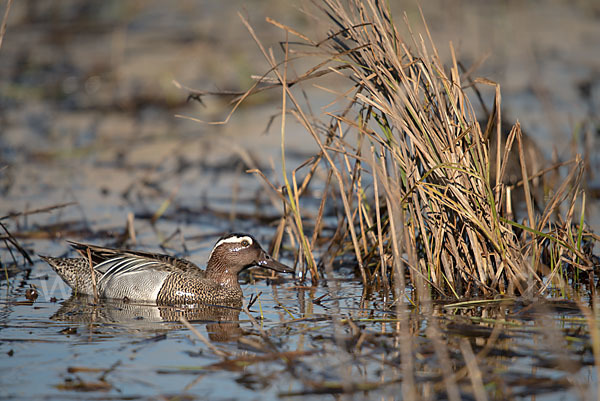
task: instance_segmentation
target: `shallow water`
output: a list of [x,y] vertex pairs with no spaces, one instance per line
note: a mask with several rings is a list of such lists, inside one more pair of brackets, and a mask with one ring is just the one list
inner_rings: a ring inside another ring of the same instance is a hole
[[[230,375],[227,371],[213,372],[209,369],[203,374],[189,375],[188,366],[199,370],[219,360],[176,319],[159,311],[157,307],[113,304],[89,306],[90,299],[77,299],[66,303],[39,301],[32,305],[15,305],[9,300],[2,301],[7,319],[3,323],[1,345],[3,355],[11,354],[10,358],[2,358],[2,396],[35,399],[63,399],[71,394],[76,398],[81,396],[74,387],[71,393],[67,388],[81,380],[91,385],[103,377],[106,388],[96,392],[99,398],[109,397],[125,399],[184,393],[207,395],[210,399],[246,398],[249,394],[243,386],[232,386],[237,375]],[[236,346],[234,341],[241,336],[244,329],[251,329],[246,318],[238,321],[239,311],[220,313],[199,313],[197,308],[194,314],[186,314],[186,318],[212,323],[195,323],[197,328],[224,350],[245,353]],[[264,323],[266,327],[281,320],[281,315],[276,308],[269,287],[258,286],[264,293],[261,297],[261,303],[266,310]],[[191,384],[203,375],[210,376],[196,385]],[[215,380],[223,380],[223,385],[214,386]],[[88,368],[91,372],[69,372]],[[222,319],[229,323],[214,323]]]
[[[452,365],[458,370],[465,364],[461,349],[467,342],[475,353],[484,351],[478,363],[492,398],[560,400],[572,397],[586,399],[596,393],[597,378],[585,322],[577,306],[570,302],[489,301],[481,306],[434,306],[406,309],[409,327],[405,334],[398,327],[402,320],[396,309],[385,304],[378,296],[362,297],[361,282],[347,279],[330,280],[317,287],[298,286],[291,280],[268,283],[263,280],[242,286],[247,300],[254,294],[260,294],[259,299],[251,308],[251,320],[244,311],[219,307],[173,308],[106,301],[96,304],[88,297],[65,299],[62,285],[43,285],[43,280],[33,278],[27,282],[46,289],[34,303],[26,302],[23,288],[11,288],[2,299],[0,337],[1,397],[27,399],[141,399],[177,396],[194,399],[277,399],[283,396],[302,395],[303,399],[322,399],[344,390],[352,399],[400,399],[402,377],[400,349],[404,341],[410,341],[414,359],[417,385],[421,389],[429,387],[433,394],[443,394],[439,354],[435,345],[436,332],[443,338]],[[208,347],[178,320],[183,315],[212,344]],[[49,267],[37,266],[38,277],[48,274],[50,283],[54,278]],[[468,379],[460,382],[461,393],[467,397],[470,393]]]
[[[280,92],[266,93],[242,106],[227,125],[208,125],[173,117],[182,114],[213,121],[225,119],[231,107],[222,99],[206,98],[204,107],[185,100],[188,92],[175,88],[172,79],[194,88],[240,90],[250,86],[249,74],[263,73],[268,67],[235,13],[242,9],[267,45],[279,50],[282,33],[264,21],[266,15],[300,29],[311,25],[308,18],[286,2],[233,2],[217,7],[211,2],[93,2],[86,7],[66,1],[54,6],[41,2],[14,2],[0,60],[0,217],[69,202],[69,206],[1,220],[35,260],[31,266],[2,243],[0,257],[9,279],[0,281],[0,399],[158,399],[179,396],[183,399],[276,399],[296,396],[305,399],[402,399],[403,345],[408,344],[415,374],[415,385],[424,399],[445,398],[444,365],[455,371],[461,396],[474,398],[471,383],[463,370],[469,346],[479,356],[478,363],[489,399],[596,399],[598,382],[587,323],[577,303],[515,300],[446,308],[441,304],[413,306],[406,300],[399,310],[385,301],[382,293],[364,295],[350,268],[340,270],[314,288],[288,279],[272,283],[243,276],[245,300],[260,294],[250,311],[258,326],[243,312],[215,309],[201,312],[106,302],[96,305],[88,299],[69,300],[71,292],[36,255],[67,255],[66,239],[84,240],[104,245],[118,244],[188,257],[202,265],[217,237],[228,231],[250,231],[267,246],[274,233],[282,207],[268,196],[260,180],[245,171],[258,167],[281,186],[278,117],[267,131],[269,119],[279,113]],[[447,42],[452,40],[461,58],[472,64],[489,51],[491,55],[480,73],[501,83],[506,115],[521,122],[549,158],[555,148],[561,161],[570,158],[572,131],[582,126],[576,148],[592,150],[598,144],[596,107],[600,102],[599,6],[594,1],[571,4],[555,0],[543,3],[457,1],[425,2],[424,12],[443,58],[447,53]],[[300,126],[289,121],[286,138],[288,173],[316,149]],[[600,203],[597,196],[588,199],[588,221],[592,228],[600,229]],[[334,96],[308,87],[314,111],[318,113]],[[182,313],[212,343],[208,347],[177,319]],[[405,6],[412,23],[418,25],[418,12],[413,3]],[[33,285],[41,293],[35,302],[28,302],[25,293]],[[590,171],[599,172],[598,154],[590,153]],[[303,204],[309,211],[318,209],[318,188],[314,188],[316,202]],[[129,215],[133,223],[134,241],[125,226]],[[596,175],[590,176],[590,188],[599,188]],[[213,347],[228,354],[226,364]]]

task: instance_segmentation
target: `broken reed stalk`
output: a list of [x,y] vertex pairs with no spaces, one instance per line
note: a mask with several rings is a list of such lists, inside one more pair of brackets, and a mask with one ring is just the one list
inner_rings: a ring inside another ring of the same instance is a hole
[[[592,300],[593,304],[589,307],[578,301],[578,305],[585,317],[588,328],[587,332],[590,333],[592,350],[594,357],[594,367],[596,371],[596,375],[600,375],[600,305],[598,305],[598,300],[595,296]],[[596,390],[597,394],[600,394],[600,381],[598,381]]]
[[2,238],[5,242],[6,246],[10,253],[14,263],[17,264],[17,261],[12,251],[11,247],[14,247],[23,257],[28,263],[32,265],[33,261],[26,250],[19,242],[15,237],[8,229],[4,223],[2,223],[0,218],[0,226],[6,235]]
[[7,22],[9,13],[12,3],[13,0],[8,0],[6,3],[6,7],[5,12],[0,25],[0,49],[2,46],[3,40],[6,32],[7,26]]
[[471,381],[474,396],[477,401],[487,401],[488,399],[487,394],[485,390],[482,372],[478,366],[478,362],[470,343],[467,339],[462,339],[460,342],[460,349],[466,364],[468,371],[468,375]]
[[99,298],[97,288],[97,282],[92,260],[91,250],[88,246],[87,250],[87,254],[89,266],[91,274],[93,292],[94,298],[94,302],[98,302]]
[[[286,104],[289,93],[287,78],[287,68],[288,54],[286,45],[285,60],[283,64],[283,77],[279,70],[278,65],[272,52],[267,52],[258,39],[252,28],[244,17],[239,14],[241,19],[259,46],[265,58],[271,65],[271,67],[283,89],[282,94],[282,116],[281,131],[282,163],[283,176],[285,184],[287,199],[292,212],[302,250],[303,255],[312,274],[315,279],[319,276],[313,254],[310,249],[308,241],[303,228],[301,214],[297,199],[298,189],[294,179],[293,191],[288,179],[285,167],[285,128]],[[298,107],[297,102],[295,102],[296,109]]]
[[222,350],[218,348],[214,345],[201,333],[194,327],[190,323],[184,316],[179,316],[179,321],[185,326],[202,342],[216,355],[220,357],[226,359],[231,355],[229,353]]
[[[14,254],[12,248],[14,247],[23,257],[29,264],[33,264],[32,260],[25,248],[22,247],[18,241],[8,229],[2,221],[2,218],[0,218],[0,226],[6,235],[1,239],[4,241],[5,245],[8,250],[15,265],[18,265],[17,259]],[[4,262],[3,263],[0,257],[0,266],[3,266],[4,275],[8,287],[12,286],[9,279],[8,264]]]

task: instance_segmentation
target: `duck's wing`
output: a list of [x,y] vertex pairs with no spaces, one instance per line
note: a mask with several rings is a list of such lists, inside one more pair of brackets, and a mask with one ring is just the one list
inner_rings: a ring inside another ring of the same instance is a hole
[[[98,293],[101,297],[119,299],[128,299],[134,301],[148,301],[155,302],[166,280],[172,276],[182,276],[180,272],[174,270],[172,266],[161,261],[144,256],[128,254],[116,254],[116,255],[94,266],[96,272]],[[197,274],[193,276],[202,280],[203,275]],[[191,272],[186,274],[192,276]]]
[[160,261],[140,256],[121,254],[123,255],[117,255],[94,266],[94,269],[98,272],[100,277],[98,281],[99,288],[109,288],[109,283],[113,283],[113,286],[117,285],[127,287],[129,286],[122,283],[136,282],[141,279],[160,285],[165,278],[172,272],[172,268],[168,265]]
[[[104,247],[72,241],[68,241],[70,245],[82,255],[86,259],[88,259],[88,249],[92,260],[93,264],[97,270],[103,273],[111,266],[119,266],[118,270],[125,268],[129,269],[134,268],[137,270],[145,268],[172,272],[189,273],[203,275],[204,271],[195,264],[187,260],[163,254],[147,252],[116,249]],[[104,266],[99,269],[100,265]]]

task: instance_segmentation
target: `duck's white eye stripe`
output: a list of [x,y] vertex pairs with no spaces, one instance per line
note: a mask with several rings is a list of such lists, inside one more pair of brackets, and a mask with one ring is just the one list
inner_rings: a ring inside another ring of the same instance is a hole
[[209,260],[210,260],[213,254],[214,250],[218,248],[221,245],[225,243],[240,243],[240,245],[242,241],[247,241],[249,246],[253,244],[253,241],[251,237],[247,236],[233,236],[226,238],[222,239],[216,243],[209,256]]
[[253,241],[251,237],[247,236],[232,236],[218,241],[214,248],[216,248],[225,243],[240,243],[244,241],[247,241],[249,245],[252,245]]

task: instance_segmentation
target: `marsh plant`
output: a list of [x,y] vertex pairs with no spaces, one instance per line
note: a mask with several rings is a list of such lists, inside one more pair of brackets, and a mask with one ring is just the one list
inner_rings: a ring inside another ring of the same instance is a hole
[[[476,78],[459,63],[450,43],[451,60],[444,65],[426,27],[423,34],[413,33],[405,16],[407,34],[402,36],[386,3],[374,0],[325,1],[319,5],[330,24],[329,34],[318,41],[278,22],[270,21],[283,30],[286,39],[282,44],[283,56],[278,60],[272,51],[264,48],[247,21],[248,28],[272,67],[249,91],[236,100],[238,104],[254,93],[275,87],[282,88],[281,138],[284,185],[279,193],[287,211],[279,228],[287,227],[299,249],[299,256],[315,282],[337,259],[352,254],[365,287],[380,289],[397,297],[409,286],[421,297],[461,298],[465,296],[494,296],[500,294],[539,294],[549,289],[566,291],[571,285],[593,281],[594,257],[591,250],[599,237],[585,230],[585,195],[581,185],[583,166],[579,155],[562,165],[562,176],[541,201],[534,196],[540,182],[547,182],[548,173],[558,174],[558,167],[541,170],[528,156],[528,144],[517,122],[508,130],[502,127],[500,86],[488,79]],[[286,121],[290,117],[301,123],[320,151],[290,174],[286,166],[285,149]],[[315,116],[301,98],[300,83],[327,75],[340,77],[347,84],[343,88],[318,81],[320,88],[338,95],[335,104],[330,104],[324,117]],[[325,186],[317,216],[309,219],[303,208],[303,197],[316,179]],[[320,57],[319,62],[299,75],[295,62],[305,56]],[[520,191],[524,215],[516,219],[511,194]],[[324,215],[337,211],[337,228],[324,230]],[[484,90],[493,93],[493,104],[487,107],[479,95]],[[516,170],[521,176],[517,183],[510,183],[505,175]]]

